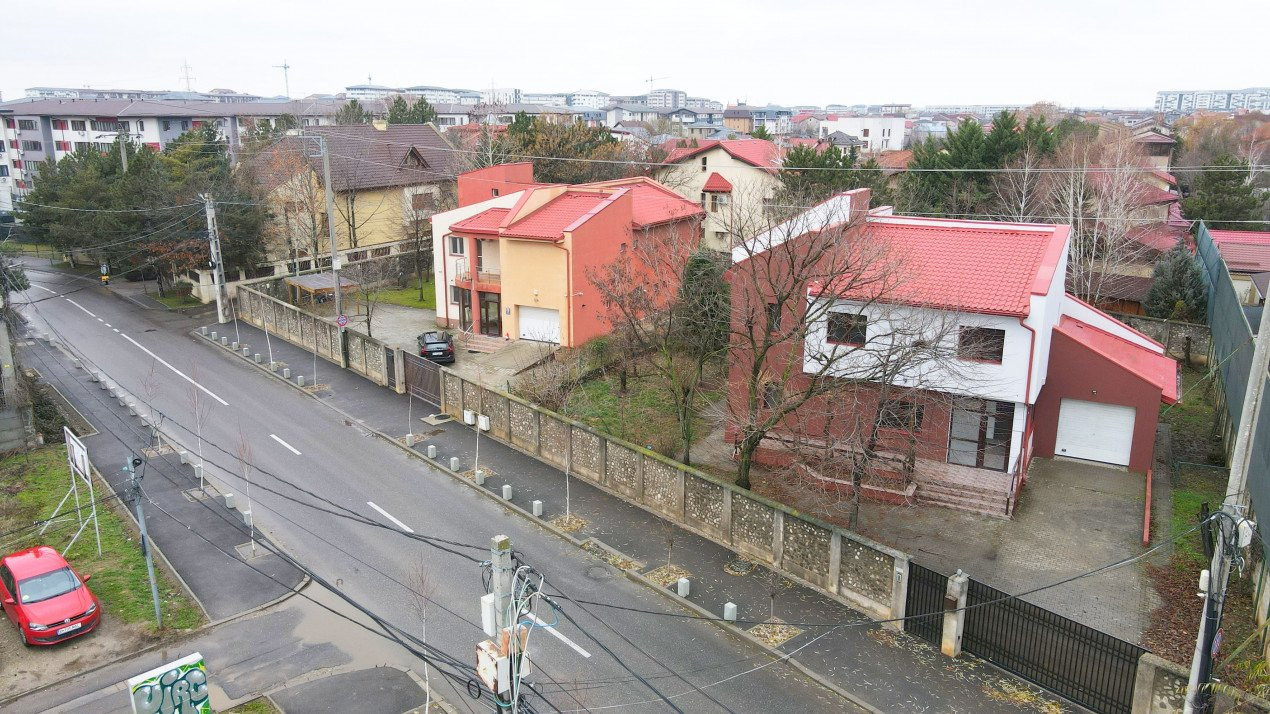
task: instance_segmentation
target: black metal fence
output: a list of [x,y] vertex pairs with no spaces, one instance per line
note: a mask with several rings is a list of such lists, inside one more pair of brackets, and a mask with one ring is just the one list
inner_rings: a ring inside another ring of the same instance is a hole
[[906,599],[906,612],[905,631],[935,645],[940,647],[942,636],[944,600],[947,584],[947,576],[912,562],[910,562]]
[[1144,648],[1086,626],[971,579],[969,584],[962,642],[963,650],[1100,714],[1130,714],[1137,666]]
[[404,376],[407,390],[411,395],[426,400],[440,408],[441,394],[441,373],[439,365],[409,352],[401,351],[404,367]]

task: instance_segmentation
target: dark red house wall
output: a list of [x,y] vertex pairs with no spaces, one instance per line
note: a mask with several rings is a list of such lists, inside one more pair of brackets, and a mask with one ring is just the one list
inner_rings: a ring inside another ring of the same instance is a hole
[[1060,405],[1063,398],[1135,407],[1136,413],[1133,439],[1128,470],[1144,473],[1151,467],[1161,398],[1160,389],[1060,332],[1054,331],[1052,335],[1048,372],[1045,384],[1039,394],[1035,409],[1034,456],[1050,458],[1054,456]]

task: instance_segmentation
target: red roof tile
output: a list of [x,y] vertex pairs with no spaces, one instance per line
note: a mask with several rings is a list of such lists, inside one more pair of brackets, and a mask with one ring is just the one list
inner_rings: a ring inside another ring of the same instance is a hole
[[737,140],[709,140],[699,141],[697,146],[679,146],[679,139],[662,145],[668,152],[665,163],[676,163],[709,150],[721,148],[735,159],[775,172],[779,167],[780,150],[773,142],[760,139],[741,139]]
[[877,162],[883,169],[892,170],[906,170],[908,165],[912,158],[913,154],[912,150],[885,151],[876,157]]
[[635,227],[640,228],[704,214],[703,210],[697,203],[687,200],[674,191],[647,177],[634,177],[576,185],[578,187],[627,188],[632,196],[632,223]]
[[1180,244],[1182,232],[1179,228],[1159,224],[1131,231],[1129,237],[1139,243],[1158,252],[1167,252]]
[[1162,170],[1153,170],[1152,174],[1164,181],[1170,185],[1175,186],[1177,185],[1177,178],[1170,173]]
[[1270,242],[1243,243],[1243,242],[1226,241],[1217,244],[1218,249],[1229,270],[1234,273],[1256,273],[1270,271]]
[[1132,137],[1132,141],[1138,143],[1176,144],[1175,140],[1169,137],[1154,131],[1149,131]]
[[[888,301],[956,311],[1021,316],[1029,315],[1031,295],[1047,293],[1067,238],[1068,227],[919,218],[897,216],[869,218],[864,239],[872,245],[885,245],[889,255],[887,259],[896,261],[901,278],[885,288]],[[878,297],[850,292],[840,296],[847,299],[874,299]],[[865,289],[877,289],[876,283]]]
[[1209,233],[1214,243],[1219,245],[1230,242],[1252,244],[1270,244],[1270,232],[1254,231],[1224,230],[1210,230]]
[[508,226],[502,234],[511,237],[558,240],[563,238],[563,233],[611,200],[612,195],[604,192],[587,192],[569,190],[529,214]]
[[476,214],[451,225],[451,230],[463,232],[474,233],[498,234],[500,225],[510,211],[506,208],[492,208],[483,212]]
[[1179,397],[1177,363],[1172,359],[1087,324],[1070,316],[1064,315],[1054,329],[1150,383],[1160,388],[1162,401],[1169,405],[1177,402]]
[[733,188],[732,184],[715,171],[707,179],[702,190],[708,192],[731,193]]

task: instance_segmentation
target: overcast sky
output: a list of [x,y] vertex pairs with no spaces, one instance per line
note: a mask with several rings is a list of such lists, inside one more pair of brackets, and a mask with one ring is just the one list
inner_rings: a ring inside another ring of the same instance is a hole
[[1058,102],[1068,106],[1150,106],[1158,89],[1243,88],[1270,84],[1270,56],[1264,34],[1270,23],[1270,3],[1263,0],[1045,0],[766,1],[733,0],[724,3],[521,0],[517,2],[270,0],[202,2],[32,0],[7,3],[0,88],[6,100],[21,97],[26,87],[41,85],[183,90],[182,65],[188,61],[195,91],[220,87],[267,95],[284,93],[282,62],[289,62],[291,96],[339,92],[349,84],[432,85],[478,89],[494,85],[532,91],[597,89],[617,94],[643,93],[649,83],[726,102],[800,104],[909,102],[914,104]]

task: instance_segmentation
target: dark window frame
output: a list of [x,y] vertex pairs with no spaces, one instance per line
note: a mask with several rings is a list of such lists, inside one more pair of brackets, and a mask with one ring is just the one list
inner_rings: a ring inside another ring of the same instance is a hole
[[958,333],[957,355],[959,359],[992,364],[1001,364],[1003,360],[1006,334],[1004,329],[978,326],[960,326]]
[[917,433],[921,431],[924,418],[924,405],[909,399],[898,398],[885,400],[879,411],[878,424],[880,429]]
[[[867,343],[868,316],[863,314],[843,312],[832,312],[828,315],[826,327],[826,339],[830,344],[852,346],[863,346]],[[849,324],[835,327],[835,321],[848,320]]]

